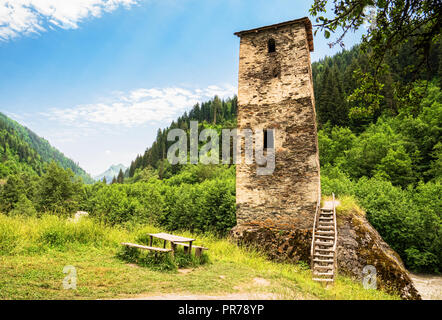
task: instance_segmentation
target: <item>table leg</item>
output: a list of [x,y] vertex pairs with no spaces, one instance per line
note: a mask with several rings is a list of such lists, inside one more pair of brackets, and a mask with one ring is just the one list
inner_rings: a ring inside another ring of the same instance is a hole
[[174,255],[176,251],[176,244],[173,242],[171,242],[172,254]]
[[188,254],[191,255],[192,247],[192,241],[190,241],[189,244],[188,251],[189,249]]
[[164,240],[163,248],[166,248],[166,242],[168,241]]
[[153,240],[153,236],[150,236],[150,242],[149,246],[151,246],[152,248]]

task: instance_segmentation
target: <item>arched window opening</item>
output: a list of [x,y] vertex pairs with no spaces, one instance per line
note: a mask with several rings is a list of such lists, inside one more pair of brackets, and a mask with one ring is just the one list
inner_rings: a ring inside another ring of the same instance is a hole
[[274,39],[272,38],[268,40],[268,52],[271,53],[276,52],[276,44]]

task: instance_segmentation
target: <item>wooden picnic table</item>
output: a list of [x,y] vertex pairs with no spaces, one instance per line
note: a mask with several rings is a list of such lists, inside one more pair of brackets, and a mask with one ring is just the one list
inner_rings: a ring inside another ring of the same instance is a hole
[[197,239],[187,238],[183,237],[165,233],[157,233],[155,234],[148,234],[150,237],[150,245],[152,248],[153,238],[157,238],[165,241],[164,242],[163,248],[166,248],[166,245],[168,241],[171,243],[171,248],[174,253],[176,250],[176,244],[182,244],[189,243],[187,252],[190,256],[192,247],[192,242],[196,240]]

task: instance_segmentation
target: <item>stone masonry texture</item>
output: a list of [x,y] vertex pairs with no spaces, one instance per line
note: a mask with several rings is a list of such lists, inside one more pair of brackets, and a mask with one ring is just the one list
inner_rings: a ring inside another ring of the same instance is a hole
[[[240,33],[240,48],[238,102],[238,129],[275,129],[274,137],[276,166],[272,175],[256,175],[257,163],[247,164],[243,160],[236,168],[236,197],[238,226],[271,224],[274,228],[294,230],[295,229],[312,231],[317,202],[320,195],[320,176],[315,109],[308,34],[312,26],[301,19],[288,24],[272,28],[265,28],[250,32]],[[268,52],[268,39],[274,39],[276,46],[276,52]],[[255,140],[255,146],[263,142]]]

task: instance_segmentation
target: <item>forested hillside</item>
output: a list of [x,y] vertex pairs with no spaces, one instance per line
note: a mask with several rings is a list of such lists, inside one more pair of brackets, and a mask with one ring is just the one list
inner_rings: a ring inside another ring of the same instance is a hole
[[167,134],[171,129],[180,128],[184,130],[188,130],[190,121],[197,121],[200,123],[204,123],[216,125],[221,125],[225,128],[231,128],[236,127],[237,103],[237,98],[235,97],[226,100],[222,100],[215,96],[212,100],[195,105],[188,113],[186,112],[169,126],[168,128],[158,130],[157,137],[152,146],[148,148],[143,155],[139,155],[131,164],[129,169],[126,173],[126,176],[133,177],[137,170],[141,170],[147,167],[158,168],[163,164],[162,160],[166,158],[168,147],[175,142],[167,142]]
[[[376,73],[377,79],[366,78],[366,73],[374,73],[375,67],[370,59],[368,54],[361,50],[361,46],[357,45],[350,50],[345,50],[331,57],[327,57],[312,64],[315,97],[318,120],[320,127],[324,126],[327,122],[333,126],[346,126],[357,132],[361,132],[383,115],[394,117],[401,113],[416,116],[419,111],[419,103],[424,96],[426,91],[414,86],[416,81],[426,88],[428,84],[424,80],[430,81],[436,79],[436,85],[440,85],[442,70],[442,41],[438,40],[429,50],[428,61],[417,70],[413,70],[414,64],[419,58],[412,41],[407,42],[399,48],[396,55],[387,55],[385,64]],[[368,94],[361,96],[361,89],[367,89]]]
[[35,173],[40,175],[44,172],[47,165],[52,161],[56,162],[65,169],[71,169],[77,175],[83,178],[84,182],[91,183],[92,181],[91,177],[73,161],[65,156],[59,151],[50,145],[48,141],[38,136],[33,132],[27,128],[19,124],[2,113],[0,113],[0,178],[6,177],[12,174],[22,173],[26,173],[30,174]]

